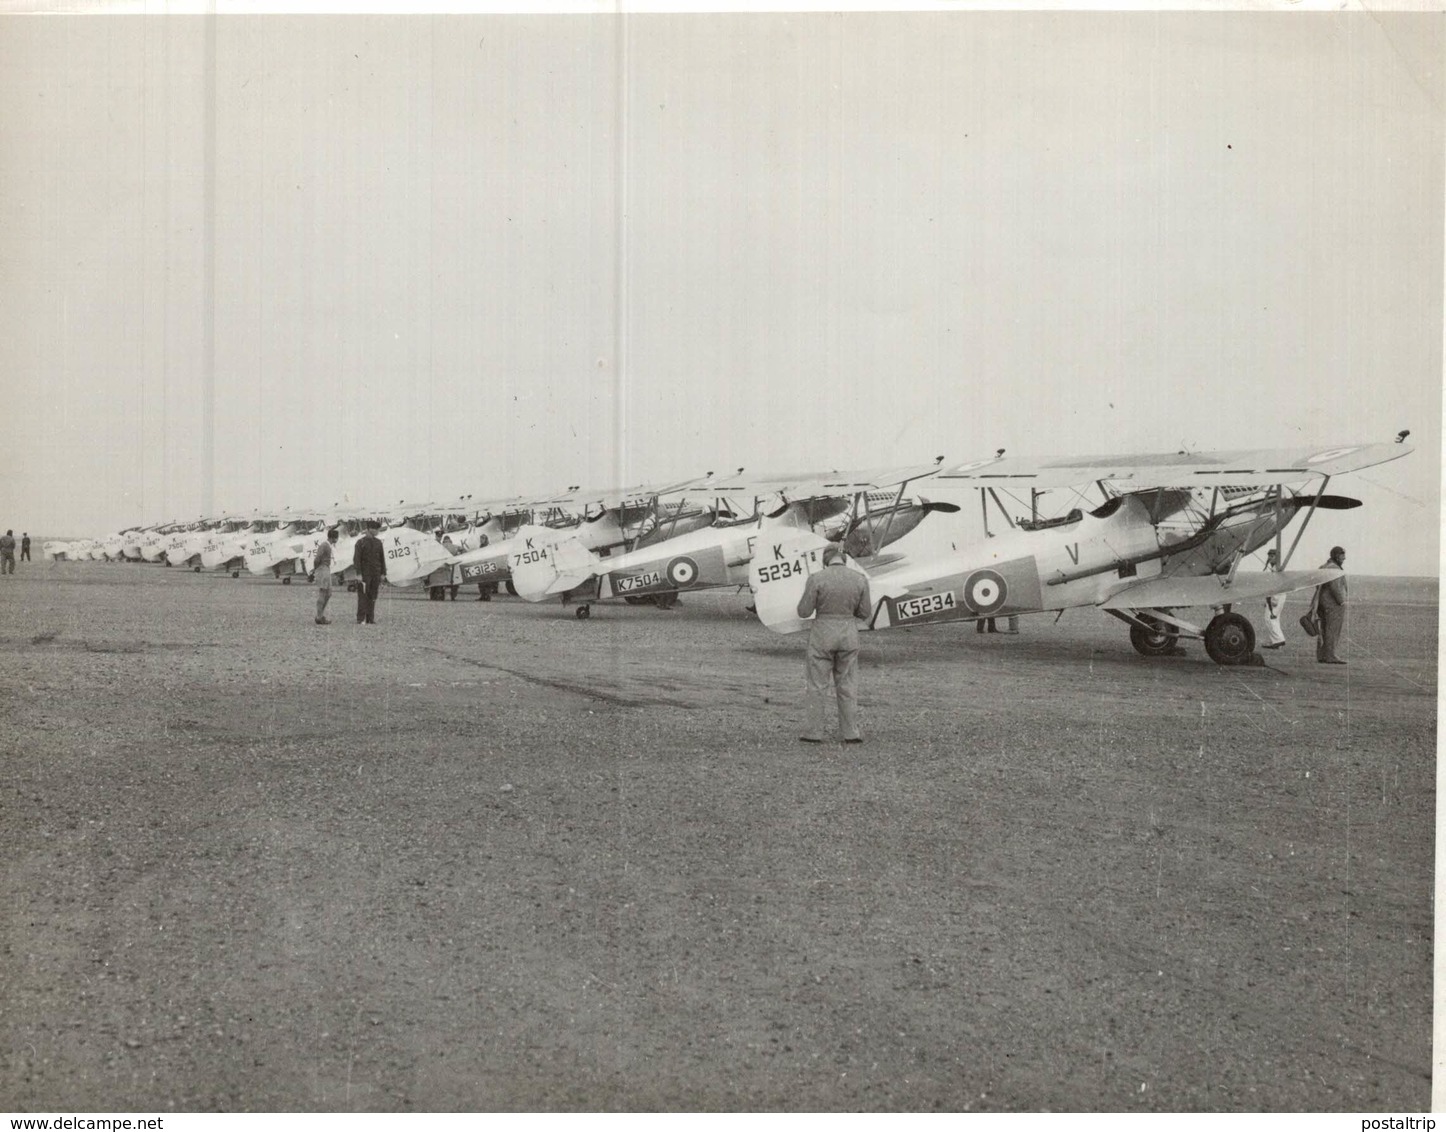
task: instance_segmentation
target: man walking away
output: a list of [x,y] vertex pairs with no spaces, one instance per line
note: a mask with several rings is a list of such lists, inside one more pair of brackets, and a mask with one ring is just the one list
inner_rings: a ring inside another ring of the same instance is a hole
[[859,652],[858,621],[867,619],[872,609],[867,578],[845,566],[843,550],[831,545],[823,551],[824,570],[809,576],[796,611],[801,619],[814,615],[809,641],[806,665],[808,704],[807,730],[800,741],[814,743],[823,742],[829,677],[832,673],[843,739],[847,743],[862,743],[857,721],[857,660]]
[[381,582],[386,575],[384,548],[376,533],[380,528],[380,522],[371,519],[366,533],[355,545],[353,565],[359,577],[357,616],[358,623],[375,624],[375,606]]
[[315,623],[319,625],[328,625],[332,622],[325,617],[325,611],[331,597],[332,585],[332,568],[334,557],[334,548],[340,535],[338,529],[334,527],[327,530],[325,538],[318,546],[314,561],[314,571],[313,576],[318,587]]
[[7,530],[5,535],[0,537],[0,574],[15,574],[15,553],[16,541],[13,536],[13,530]]
[[[1265,597],[1266,621],[1266,643],[1261,647],[1272,650],[1281,648],[1286,642],[1281,626],[1280,618],[1286,595],[1278,594]],[[1267,552],[1266,572],[1278,572],[1278,554],[1274,548]]]
[[20,561],[31,561],[31,539],[27,532],[23,532],[21,543],[21,550]]
[[1347,582],[1344,573],[1345,550],[1337,546],[1332,548],[1328,561],[1321,568],[1341,570],[1340,576],[1318,587],[1316,593],[1315,605],[1320,626],[1320,634],[1317,640],[1317,659],[1319,663],[1334,664],[1346,664],[1335,652],[1343,631],[1346,615]]

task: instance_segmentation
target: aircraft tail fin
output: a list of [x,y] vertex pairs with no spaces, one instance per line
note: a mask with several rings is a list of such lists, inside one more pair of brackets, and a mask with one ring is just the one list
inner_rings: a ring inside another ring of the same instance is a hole
[[528,525],[519,529],[513,540],[514,548],[509,558],[512,583],[517,595],[529,601],[536,602],[574,589],[597,575],[599,558],[585,547],[574,533],[559,539],[558,532],[537,526]]
[[830,542],[808,530],[785,530],[773,537],[760,538],[750,566],[749,577],[758,619],[772,631],[783,634],[801,631],[808,626],[809,620],[798,618],[797,609],[808,575],[823,569],[821,552]]

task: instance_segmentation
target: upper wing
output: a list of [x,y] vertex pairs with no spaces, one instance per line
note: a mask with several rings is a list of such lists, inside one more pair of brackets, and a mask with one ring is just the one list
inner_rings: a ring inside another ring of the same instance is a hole
[[1104,609],[1159,609],[1198,606],[1213,606],[1262,598],[1320,585],[1341,576],[1338,570],[1314,570],[1239,574],[1226,586],[1226,577],[1213,575],[1186,577],[1157,578],[1125,583],[1099,605]]
[[709,478],[709,474],[678,481],[630,485],[606,485],[587,488],[574,488],[542,502],[560,506],[584,506],[593,505],[620,507],[632,504],[649,502],[656,497],[672,495],[705,485]]
[[911,465],[856,471],[805,472],[792,475],[764,476],[748,476],[743,468],[732,477],[714,477],[706,486],[708,490],[723,495],[760,497],[775,494],[792,501],[823,497],[828,498],[852,496],[862,492],[898,488],[916,480],[928,478],[938,473],[942,465],[939,461],[922,465]]
[[1317,476],[1332,476],[1380,464],[1408,454],[1413,449],[1402,442],[1322,448],[1272,449],[1215,452],[1082,457],[1035,461],[1001,457],[972,461],[940,471],[937,483],[972,487],[1017,486],[1041,489],[1069,487],[1100,481],[1113,482],[1130,491],[1163,486],[1264,486],[1298,481]]

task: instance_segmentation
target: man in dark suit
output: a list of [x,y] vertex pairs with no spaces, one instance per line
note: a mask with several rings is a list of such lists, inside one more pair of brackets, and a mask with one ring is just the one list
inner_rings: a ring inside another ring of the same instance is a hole
[[375,605],[381,582],[386,575],[385,551],[376,533],[381,524],[374,520],[368,522],[368,532],[355,543],[353,565],[358,575],[357,623],[375,624]]

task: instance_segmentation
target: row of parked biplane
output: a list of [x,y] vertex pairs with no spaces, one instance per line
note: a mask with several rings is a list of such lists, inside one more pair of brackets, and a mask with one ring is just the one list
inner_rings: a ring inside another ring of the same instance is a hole
[[[470,496],[440,504],[217,517],[128,529],[98,540],[44,545],[50,558],[126,560],[277,578],[310,577],[318,544],[332,525],[340,529],[334,577],[353,583],[352,548],[372,519],[381,522],[390,585],[425,587],[436,601],[475,584],[485,600],[501,589],[533,602],[558,597],[586,619],[594,603],[615,601],[669,608],[684,591],[721,587],[748,588],[759,620],[781,634],[806,627],[795,611],[807,576],[821,567],[821,549],[838,543],[871,584],[873,611],[866,627],[878,629],[1097,606],[1127,624],[1133,646],[1145,656],[1168,655],[1184,639],[1200,639],[1218,664],[1248,663],[1254,654],[1254,627],[1233,605],[1319,585],[1331,572],[1286,569],[1314,512],[1355,507],[1359,501],[1325,493],[1330,478],[1398,458],[1410,451],[1403,431],[1393,443],[1298,449],[1165,454],[1041,461],[994,457],[860,473],[764,478],[709,475],[675,483],[602,491],[567,490],[547,498],[478,502]],[[959,497],[978,502],[983,536],[920,539],[932,516],[960,512]],[[1277,571],[1240,570],[1243,559],[1270,544],[1277,549]],[[1283,536],[1297,516],[1304,516],[1288,547]],[[1212,610],[1204,625],[1181,612]]]

